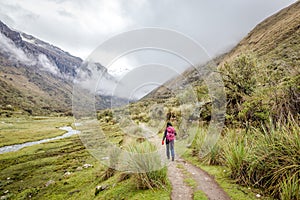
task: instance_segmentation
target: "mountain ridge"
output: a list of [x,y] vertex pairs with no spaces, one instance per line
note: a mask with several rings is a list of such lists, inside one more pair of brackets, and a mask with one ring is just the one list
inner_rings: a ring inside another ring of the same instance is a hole
[[[2,94],[0,100],[0,115],[9,116],[13,114],[45,115],[54,114],[72,115],[72,102],[73,80],[83,78],[78,76],[80,70],[80,76],[84,76],[82,81],[89,81],[98,74],[102,74],[106,81],[114,82],[114,78],[108,73],[106,68],[99,63],[89,63],[85,62],[80,58],[72,55],[53,45],[36,38],[31,35],[11,29],[0,20],[0,93]],[[111,104],[110,102],[112,98],[116,101],[120,101],[122,105],[126,100],[109,96],[106,94],[96,93],[96,104],[98,109],[110,108]],[[81,88],[87,92],[91,88]],[[94,87],[93,83],[90,87]]]

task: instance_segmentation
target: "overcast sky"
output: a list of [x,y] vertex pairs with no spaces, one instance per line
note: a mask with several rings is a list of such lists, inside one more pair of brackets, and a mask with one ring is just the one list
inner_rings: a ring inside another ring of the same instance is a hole
[[[83,59],[92,58],[92,61],[99,62],[106,67],[113,76],[118,77],[119,83],[112,89],[113,84],[100,84],[96,90],[108,91],[114,93],[118,93],[129,98],[139,98],[146,94],[154,88],[160,85],[173,76],[181,74],[191,64],[179,56],[187,57],[194,64],[198,64],[226,51],[233,47],[259,23],[269,16],[296,1],[296,0],[171,0],[40,0],[0,0],[0,19],[12,28],[25,32],[61,48],[70,53]],[[102,75],[96,75],[92,85],[89,81],[88,87],[93,87],[100,82],[97,78]],[[139,48],[145,46],[151,46],[155,44],[160,49],[153,49]],[[125,52],[134,49],[130,54]],[[162,32],[156,28],[167,30]],[[199,45],[194,45],[193,40]],[[164,48],[171,51],[163,51]]]
[[51,43],[71,53],[84,59],[101,43],[112,36],[122,32],[138,28],[149,27],[159,27],[171,29],[178,31],[194,39],[202,45],[207,51],[212,56],[230,48],[242,38],[258,23],[275,12],[283,8],[297,0],[192,0],[188,1],[180,0],[70,0],[0,0],[0,19],[11,27],[33,35],[41,39]]

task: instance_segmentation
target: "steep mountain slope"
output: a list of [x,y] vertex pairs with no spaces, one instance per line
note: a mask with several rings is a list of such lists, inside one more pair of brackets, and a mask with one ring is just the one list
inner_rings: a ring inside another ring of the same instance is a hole
[[260,55],[268,55],[271,51],[278,50],[276,51],[282,50],[281,46],[286,46],[289,44],[295,46],[299,46],[300,20],[300,2],[298,1],[290,6],[271,16],[256,26],[236,47],[226,56],[225,60],[228,60],[229,58],[236,57],[239,53],[247,51],[252,51]]
[[[297,2],[268,18],[259,24],[233,49],[228,53],[221,56],[213,60],[223,77],[228,101],[227,114],[228,123],[232,123],[236,120],[249,123],[249,121],[264,121],[270,118],[276,119],[285,119],[290,114],[297,117],[300,112],[300,80],[299,76],[300,72],[300,1]],[[193,86],[198,95],[199,101],[207,98],[207,90],[202,80],[198,80],[199,75],[196,69],[188,69],[182,76],[169,81],[163,86],[154,91],[146,97],[154,99],[160,97],[167,99],[171,96],[169,88],[172,88],[176,90],[182,88],[182,84],[189,84]],[[198,70],[209,66],[211,62],[199,67],[198,65]]]
[[[5,23],[0,22],[0,29],[2,42],[1,55],[6,58],[8,58],[8,63],[2,60],[2,64],[11,64],[18,61],[24,61],[20,64],[25,65],[37,65],[40,67],[48,68],[53,74],[61,73],[65,75],[71,76],[71,77],[75,75],[75,70],[81,65],[82,61],[79,57],[75,57],[64,51],[52,45],[35,38],[33,36],[23,33],[12,30],[4,24]],[[4,42],[7,45],[3,45]]]
[[[105,67],[98,63],[91,64],[87,63],[83,64],[83,62],[80,58],[73,56],[57,47],[42,41],[30,35],[10,29],[10,28],[0,21],[0,91],[1,95],[0,102],[0,108],[1,114],[9,116],[14,113],[33,114],[47,114],[56,113],[71,114],[73,82],[74,78],[78,75],[79,68],[84,81],[91,80],[93,73],[102,74],[105,79],[108,83],[114,82],[114,78],[108,73]],[[97,97],[97,109],[105,108],[111,106],[109,101],[111,97],[100,93]]]

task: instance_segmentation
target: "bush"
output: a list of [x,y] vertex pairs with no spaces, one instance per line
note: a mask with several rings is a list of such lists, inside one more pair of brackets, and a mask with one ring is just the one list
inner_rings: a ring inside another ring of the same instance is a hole
[[227,130],[217,143],[209,149],[209,153],[201,157],[201,152],[206,133],[203,129],[197,134],[192,144],[192,152],[193,156],[197,156],[202,163],[212,165],[226,165],[229,169],[229,176],[238,183],[246,186],[250,186],[255,188],[259,188],[266,193],[276,198],[294,200],[300,200],[300,194],[300,128],[299,123],[290,117],[287,124],[276,123],[276,124],[269,122],[268,126],[263,126],[258,129],[251,126],[248,131],[242,130]]
[[239,55],[233,62],[229,63],[225,63],[223,68],[220,69],[220,73],[222,74],[224,81],[223,79],[225,85],[228,102],[228,107],[230,110],[230,114],[234,113],[236,116],[239,110],[239,107],[244,101],[245,96],[250,96],[254,91],[257,85],[257,69],[258,64],[257,60],[254,56],[250,55]]

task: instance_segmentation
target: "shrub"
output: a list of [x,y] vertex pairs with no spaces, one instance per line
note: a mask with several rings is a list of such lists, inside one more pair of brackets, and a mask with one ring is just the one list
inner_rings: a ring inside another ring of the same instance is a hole
[[254,91],[256,87],[257,83],[256,77],[257,73],[257,67],[258,65],[257,60],[254,56],[250,55],[244,55],[244,54],[237,57],[233,62],[229,63],[225,63],[223,68],[220,69],[220,73],[222,74],[224,81],[223,79],[225,85],[228,102],[228,107],[232,113],[238,113],[239,107],[244,101],[244,96],[250,96]]

